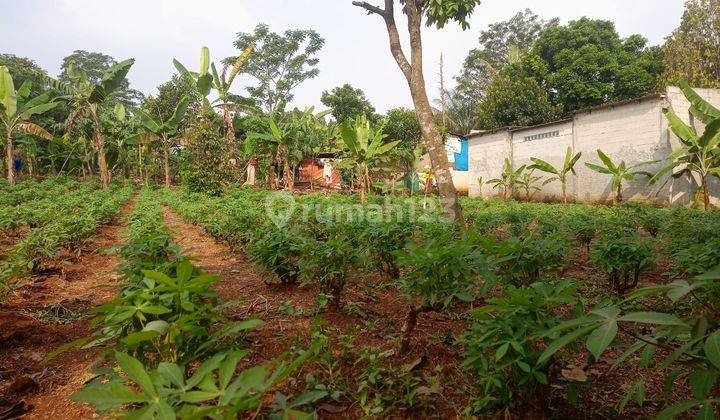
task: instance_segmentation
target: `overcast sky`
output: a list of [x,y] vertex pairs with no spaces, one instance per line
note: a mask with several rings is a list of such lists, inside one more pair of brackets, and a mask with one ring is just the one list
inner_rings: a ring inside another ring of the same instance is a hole
[[[134,57],[136,61],[128,76],[132,86],[146,94],[153,94],[157,85],[169,79],[173,72],[172,59],[177,58],[191,68],[196,69],[201,45],[208,45],[213,61],[236,53],[232,45],[236,32],[251,31],[257,23],[265,22],[277,33],[292,28],[313,28],[325,38],[326,43],[319,56],[320,75],[297,88],[294,104],[301,107],[311,105],[320,106],[321,92],[347,82],[362,90],[380,112],[399,106],[412,106],[408,88],[388,49],[384,25],[378,16],[368,16],[347,0],[17,0],[0,0],[3,12],[0,16],[0,52],[30,57],[53,76],[58,74],[62,58],[79,49],[106,53],[119,60]],[[426,80],[431,98],[436,97],[439,83],[438,64],[440,53],[444,54],[446,80],[457,74],[468,51],[476,46],[478,33],[491,23],[507,19],[524,8],[530,8],[545,19],[560,17],[563,23],[583,16],[613,20],[622,38],[637,32],[649,39],[651,45],[659,44],[678,26],[683,10],[683,0],[612,0],[592,1],[570,0],[484,0],[472,17],[470,30],[464,31],[455,25],[439,30],[425,28],[424,33],[424,51]],[[243,79],[235,83],[234,90],[241,95],[248,80]],[[381,0],[369,0],[379,4]]]

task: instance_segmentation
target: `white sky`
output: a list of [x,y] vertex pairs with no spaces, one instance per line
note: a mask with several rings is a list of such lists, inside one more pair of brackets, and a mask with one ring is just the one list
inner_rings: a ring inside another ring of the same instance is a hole
[[[298,87],[293,105],[302,107],[312,105],[320,107],[320,93],[347,82],[362,90],[380,112],[399,106],[412,106],[408,88],[388,49],[384,25],[379,17],[367,15],[347,0],[12,0],[0,0],[3,12],[0,16],[0,53],[10,53],[32,58],[52,75],[58,75],[62,59],[76,49],[103,52],[120,60],[133,57],[137,60],[128,77],[132,86],[146,94],[153,94],[157,85],[169,79],[173,72],[172,59],[177,58],[192,69],[197,67],[200,46],[207,45],[214,61],[236,53],[232,45],[236,32],[249,32],[260,22],[267,23],[276,33],[292,28],[313,28],[325,38],[326,44],[319,56],[320,75]],[[621,36],[639,33],[649,39],[651,45],[659,44],[678,26],[683,10],[683,0],[611,0],[595,1],[573,0],[485,0],[472,17],[470,30],[464,31],[455,25],[439,30],[425,28],[424,33],[425,76],[431,98],[437,96],[439,54],[444,53],[446,81],[452,86],[452,76],[457,74],[469,49],[476,47],[478,33],[490,23],[505,20],[524,8],[529,8],[544,18],[560,17],[563,23],[583,16],[613,20]],[[234,91],[244,95],[246,79],[235,81]],[[396,9],[398,23],[404,22]],[[367,0],[380,5],[381,0]]]

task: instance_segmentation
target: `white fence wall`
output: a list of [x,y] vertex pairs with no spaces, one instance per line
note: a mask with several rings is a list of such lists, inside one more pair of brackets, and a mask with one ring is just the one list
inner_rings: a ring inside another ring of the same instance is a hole
[[[498,190],[493,190],[491,186],[483,184],[488,180],[499,176],[502,172],[505,157],[512,159],[512,154],[511,137],[509,131],[503,130],[497,132],[474,138],[468,140],[469,154],[469,194],[471,197],[476,196],[485,196],[497,194]],[[483,183],[482,187],[478,182],[478,178],[482,178]]]
[[[542,159],[556,167],[561,166],[564,161],[567,148],[572,146],[573,128],[572,121],[568,121],[520,130],[513,131],[512,136],[514,168],[518,168],[522,165],[532,165],[531,157],[536,157]],[[562,197],[562,188],[560,182],[556,181],[543,187],[542,191],[538,191],[534,196],[535,199],[553,198],[559,201]],[[574,191],[574,182],[570,181],[567,186],[568,197],[573,197]],[[536,170],[533,176],[543,176],[548,175]],[[552,136],[544,138],[537,138],[543,136]]]
[[[668,155],[681,144],[671,132],[661,109],[670,106],[686,123],[695,125],[700,133],[703,128],[691,116],[689,109],[690,105],[678,88],[670,87],[664,97],[660,95],[577,112],[571,120],[514,130],[507,129],[469,137],[470,196],[497,196],[501,192],[485,185],[480,189],[476,180],[481,176],[484,181],[501,176],[505,157],[512,159],[513,169],[530,162],[530,157],[537,157],[557,166],[562,164],[567,147],[572,147],[575,153],[582,152],[583,156],[576,166],[577,176],[570,176],[568,184],[568,195],[579,202],[603,202],[612,200],[615,192],[611,190],[611,177],[591,170],[585,166],[585,162],[600,163],[596,150],[601,148],[615,163],[624,160],[629,165],[658,159],[663,162],[641,167],[649,172],[654,172],[664,164]],[[647,178],[641,175],[636,182],[623,184],[625,198],[637,201],[650,201],[667,202],[681,205],[690,202],[696,186],[686,179],[670,181],[663,189],[647,187]],[[545,186],[535,199],[559,199],[561,192],[560,184],[555,182]],[[695,89],[698,93],[711,103],[720,107],[720,90],[710,89]],[[714,197],[720,196],[720,182],[711,181]],[[536,170],[537,175],[546,175]]]

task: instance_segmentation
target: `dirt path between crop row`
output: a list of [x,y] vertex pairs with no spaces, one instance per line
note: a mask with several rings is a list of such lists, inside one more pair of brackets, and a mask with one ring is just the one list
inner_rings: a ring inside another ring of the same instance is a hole
[[220,276],[220,280],[211,287],[219,294],[222,302],[238,302],[226,310],[226,314],[236,320],[244,319],[252,315],[258,316],[266,323],[254,334],[254,341],[251,345],[253,351],[248,362],[255,363],[264,363],[272,360],[287,349],[287,342],[296,338],[308,338],[313,320],[309,318],[293,318],[277,312],[277,307],[284,301],[292,301],[295,306],[311,310],[317,292],[310,287],[302,288],[270,288],[263,282],[263,277],[244,256],[241,252],[235,252],[227,245],[217,241],[200,227],[188,223],[172,210],[165,208],[165,224],[174,234],[176,243],[180,245],[184,253],[192,257],[195,264],[204,268],[207,272]]
[[[387,288],[366,277],[371,292],[351,282],[343,294],[343,302],[357,309],[338,312],[324,312],[315,317],[316,300],[319,292],[316,285],[294,286],[285,287],[265,284],[265,277],[242,253],[216,240],[200,227],[185,222],[177,213],[165,208],[165,223],[174,233],[176,242],[181,246],[185,254],[194,258],[196,264],[221,277],[213,286],[224,302],[240,300],[238,304],[228,309],[227,314],[232,318],[239,320],[254,316],[261,318],[265,323],[252,333],[246,347],[251,349],[247,365],[269,363],[292,349],[307,348],[313,334],[313,325],[317,323],[324,325],[324,333],[333,337],[332,356],[342,367],[336,373],[353,389],[357,388],[356,380],[367,362],[358,363],[358,358],[366,348],[377,353],[394,349],[393,341],[405,315],[404,309],[407,305],[403,297],[392,288]],[[458,363],[459,354],[456,348],[437,338],[437,332],[448,332],[465,327],[462,323],[435,313],[429,313],[419,319],[416,339],[409,354],[391,356],[389,363],[398,366],[412,365],[418,374],[438,374],[435,368],[446,367],[440,375],[448,386],[441,391],[436,411],[439,417],[456,417],[458,407],[463,407],[466,398],[464,380],[455,367]],[[335,403],[321,405],[318,414],[321,418],[351,418],[362,417],[355,399],[344,399]],[[323,367],[316,365],[302,366],[296,377],[322,374]],[[296,395],[303,390],[293,388],[302,384],[285,384],[281,391]],[[350,347],[344,347],[350,339]]]
[[13,418],[27,411],[24,418],[49,419],[80,419],[96,417],[92,407],[71,402],[68,397],[83,385],[95,359],[95,351],[73,349],[46,363],[42,362],[45,356],[63,344],[90,334],[90,316],[82,314],[87,309],[111,299],[118,293],[113,285],[117,282],[116,270],[119,260],[118,255],[107,255],[107,250],[122,243],[122,233],[125,217],[134,208],[134,201],[130,201],[123,206],[117,216],[110,222],[99,227],[96,233],[83,248],[83,252],[57,272],[49,275],[32,277],[29,283],[13,291],[6,302],[0,303],[0,418]]

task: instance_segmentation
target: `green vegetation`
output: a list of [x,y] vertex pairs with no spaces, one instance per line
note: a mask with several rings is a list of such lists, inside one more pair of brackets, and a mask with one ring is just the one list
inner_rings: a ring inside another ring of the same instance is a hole
[[[47,354],[46,362],[68,351],[97,356],[92,373],[70,399],[92,405],[102,416],[124,418],[240,418],[307,419],[316,417],[621,418],[642,416],[716,418],[720,405],[720,211],[712,206],[713,183],[720,178],[720,111],[687,84],[717,87],[717,0],[688,0],[682,23],[663,47],[648,46],[642,35],[619,36],[613,22],[584,17],[566,24],[541,18],[528,9],[483,31],[450,92],[441,85],[439,114],[432,108],[423,74],[422,23],[440,29],[451,22],[466,29],[479,0],[386,0],[381,7],[360,0],[351,3],[383,21],[392,55],[409,87],[415,109],[393,108],[381,116],[363,91],[348,83],[321,93],[325,111],[291,106],[297,86],[317,76],[324,39],[311,28],[274,33],[265,23],[235,36],[238,53],[215,64],[202,46],[198,69],[190,70],[174,59],[175,74],[146,100],[126,79],[135,59],[120,61],[101,53],[77,50],[64,59],[56,81],[29,59],[0,54],[0,128],[5,136],[6,181],[0,182],[0,293],[12,306],[8,312],[31,325],[77,327],[65,344]],[[534,156],[518,168],[507,158],[500,173],[478,184],[502,191],[500,200],[458,198],[445,149],[451,134],[466,135],[475,130],[541,124],[587,107],[609,104],[662,91],[669,82],[677,83],[691,105],[689,124],[669,109],[662,110],[681,146],[662,161],[624,161],[597,149],[598,162],[583,161],[588,169],[606,176],[615,205],[572,204],[567,188],[583,155],[568,147],[559,166]],[[68,295],[110,278],[88,263],[76,280],[65,268],[105,257],[105,244],[90,250],[93,236],[117,226],[121,207],[126,227],[110,249],[119,262],[107,294],[92,300]],[[678,178],[697,186],[698,208],[661,208],[627,201],[627,185],[642,182],[661,190]],[[52,328],[0,336],[0,342],[23,349],[13,360],[37,353],[26,337],[52,338]],[[533,197],[555,180],[561,184],[562,204],[532,202]],[[193,246],[208,240],[199,228],[223,244],[211,254],[194,254]],[[31,303],[38,289],[46,296],[67,285],[67,295]],[[419,169],[427,163],[422,197],[414,193]],[[18,387],[0,378],[0,393]],[[406,33],[411,41],[403,48],[399,33]],[[16,415],[2,406],[0,418]],[[5,369],[25,375],[21,365]],[[641,169],[660,163],[654,174]],[[222,271],[207,262],[217,257]],[[333,183],[317,182],[330,173]]]

